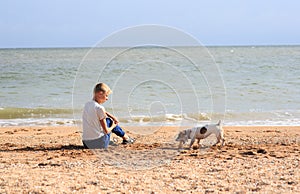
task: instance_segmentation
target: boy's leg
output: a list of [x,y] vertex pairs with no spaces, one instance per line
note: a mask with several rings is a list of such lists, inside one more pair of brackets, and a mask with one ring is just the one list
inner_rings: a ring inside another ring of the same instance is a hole
[[[119,125],[118,125],[111,131],[114,133],[118,136],[123,138],[125,134],[125,133]],[[112,124],[113,122],[111,118],[106,118],[106,122],[108,127],[112,126]]]
[[[118,125],[111,131],[114,133],[118,136],[122,138],[123,140],[122,144],[129,144],[134,143],[135,140],[134,139],[129,137],[130,136],[125,135],[125,133],[119,125]],[[112,122],[113,122],[111,118],[106,118],[107,125],[109,128],[112,124]]]
[[107,148],[110,142],[110,133],[103,136],[105,137],[104,143],[104,147]]

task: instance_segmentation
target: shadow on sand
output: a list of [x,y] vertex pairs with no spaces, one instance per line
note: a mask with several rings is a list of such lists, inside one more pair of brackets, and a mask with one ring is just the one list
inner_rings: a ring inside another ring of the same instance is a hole
[[80,150],[85,149],[83,145],[58,145],[51,147],[45,146],[39,145],[41,146],[35,146],[29,147],[31,146],[22,147],[18,147],[14,145],[8,143],[1,146],[0,151],[1,152],[10,152],[27,151],[49,151],[66,150]]

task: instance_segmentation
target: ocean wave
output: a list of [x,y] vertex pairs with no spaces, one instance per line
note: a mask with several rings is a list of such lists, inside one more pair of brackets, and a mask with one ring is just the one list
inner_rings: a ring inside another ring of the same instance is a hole
[[[286,110],[282,111],[278,110],[279,111],[261,112],[257,112],[253,111],[245,112],[228,111],[225,113],[207,113],[203,112],[197,113],[173,114],[150,115],[138,114],[137,115],[121,116],[116,115],[122,125],[194,125],[215,122],[218,120],[222,120],[224,125],[234,125],[232,126],[242,125],[300,125],[300,111]],[[79,110],[52,108],[0,108],[0,126],[43,125],[76,125],[81,126],[81,111]]]
[[0,108],[0,119],[11,119],[30,118],[40,118],[59,117],[67,117],[71,114],[73,114],[73,110],[71,109],[48,108],[22,108],[10,107],[6,107],[4,108]]
[[125,117],[119,118],[120,121],[124,123],[146,123],[155,122],[153,123],[160,122],[178,122],[183,120],[198,121],[206,121],[211,120],[210,116],[205,113],[200,113],[198,114],[167,114],[150,116],[142,115],[132,115],[129,117]]
[[77,121],[73,119],[54,118],[28,118],[24,119],[0,119],[0,127],[19,126],[73,126],[82,121]]

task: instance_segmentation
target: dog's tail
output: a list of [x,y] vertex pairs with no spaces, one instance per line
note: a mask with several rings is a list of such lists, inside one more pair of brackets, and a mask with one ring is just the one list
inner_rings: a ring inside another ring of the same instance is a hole
[[219,126],[221,125],[221,121],[220,119],[216,125]]

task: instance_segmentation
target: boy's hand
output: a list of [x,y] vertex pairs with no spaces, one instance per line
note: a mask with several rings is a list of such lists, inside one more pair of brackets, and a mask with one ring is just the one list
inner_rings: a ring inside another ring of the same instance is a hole
[[115,124],[118,124],[119,122],[117,118],[108,112],[106,112],[106,115],[112,119]]
[[119,122],[116,118],[112,118],[114,122],[115,125],[116,123],[116,126]]

